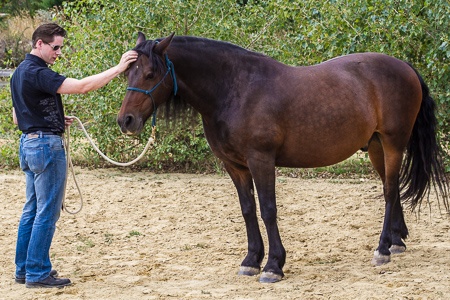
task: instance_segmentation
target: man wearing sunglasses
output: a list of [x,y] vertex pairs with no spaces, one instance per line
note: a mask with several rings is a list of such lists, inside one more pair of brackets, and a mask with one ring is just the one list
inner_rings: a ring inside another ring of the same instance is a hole
[[26,199],[19,225],[15,261],[16,265],[15,278],[16,283],[26,283],[26,288],[45,287],[63,287],[72,284],[69,279],[56,277],[57,273],[51,266],[49,251],[54,234],[57,220],[59,219],[63,198],[66,173],[66,160],[62,136],[66,126],[70,126],[73,120],[65,117],[60,94],[73,94],[86,93],[102,87],[118,75],[127,69],[128,65],[137,59],[137,52],[129,51],[123,54],[119,64],[101,73],[81,79],[68,78],[50,69],[47,65],[53,65],[61,53],[66,32],[63,28],[53,22],[39,26],[32,35],[32,50],[14,72],[10,82],[13,106],[13,117],[14,121],[22,132],[19,150],[20,165],[25,174],[26,182]]

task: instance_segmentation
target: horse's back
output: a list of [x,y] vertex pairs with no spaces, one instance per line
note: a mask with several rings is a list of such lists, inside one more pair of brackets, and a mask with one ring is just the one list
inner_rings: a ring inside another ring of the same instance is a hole
[[332,80],[339,80],[339,78],[345,76],[345,80],[355,83],[365,84],[365,81],[369,81],[375,86],[393,87],[398,88],[398,83],[415,84],[419,83],[417,77],[413,69],[405,62],[396,58],[380,53],[366,52],[368,53],[358,53],[337,57],[316,65],[309,67],[317,76],[326,77],[327,73],[334,75]]

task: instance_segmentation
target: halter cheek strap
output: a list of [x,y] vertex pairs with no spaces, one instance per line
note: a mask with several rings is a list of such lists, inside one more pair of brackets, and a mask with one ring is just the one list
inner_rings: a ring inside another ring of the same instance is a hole
[[156,127],[156,116],[157,108],[154,100],[152,94],[160,85],[165,79],[170,72],[173,82],[173,89],[174,95],[176,95],[178,90],[178,87],[175,72],[173,63],[169,60],[167,53],[165,54],[165,58],[167,69],[167,70],[165,74],[157,84],[152,88],[148,90],[146,90],[134,87],[127,87],[127,90],[131,91],[140,92],[150,96],[151,99],[153,104],[154,110],[152,118],[152,127]]

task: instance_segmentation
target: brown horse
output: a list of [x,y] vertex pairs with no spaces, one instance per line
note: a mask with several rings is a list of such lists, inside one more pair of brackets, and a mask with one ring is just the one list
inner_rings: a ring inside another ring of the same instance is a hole
[[266,228],[269,242],[268,259],[260,278],[260,282],[274,282],[282,280],[286,254],[278,230],[275,191],[275,166],[306,168],[332,165],[349,157],[361,148],[367,149],[370,159],[383,182],[385,202],[385,216],[379,244],[372,263],[378,265],[389,262],[391,253],[402,252],[407,248],[403,241],[409,233],[403,217],[402,200],[414,209],[433,186],[437,189],[448,212],[448,186],[441,161],[441,151],[436,139],[435,105],[421,76],[407,63],[386,55],[374,53],[353,54],[336,58],[314,66],[300,67],[287,66],[264,55],[246,50],[233,44],[201,38],[180,36],[148,41],[140,32],[135,49],[141,55],[126,73],[129,86],[118,115],[118,123],[125,134],[139,134],[147,120],[162,103],[187,103],[202,116],[205,135],[214,154],[221,159],[236,187],[247,231],[248,253],[241,265],[239,275],[259,275],[265,251],[257,220],[254,185],[259,197],[261,216]]

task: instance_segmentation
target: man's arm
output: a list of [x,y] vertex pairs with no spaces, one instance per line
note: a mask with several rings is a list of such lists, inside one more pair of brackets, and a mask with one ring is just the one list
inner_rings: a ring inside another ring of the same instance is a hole
[[18,125],[17,118],[14,107],[12,109],[13,123],[16,125]]
[[118,65],[107,70],[101,73],[95,75],[89,76],[80,80],[72,78],[66,78],[57,91],[57,93],[62,94],[83,94],[100,88],[104,86],[121,73],[125,71],[130,63],[136,61],[138,56],[137,52],[130,50],[122,55],[121,59]]

